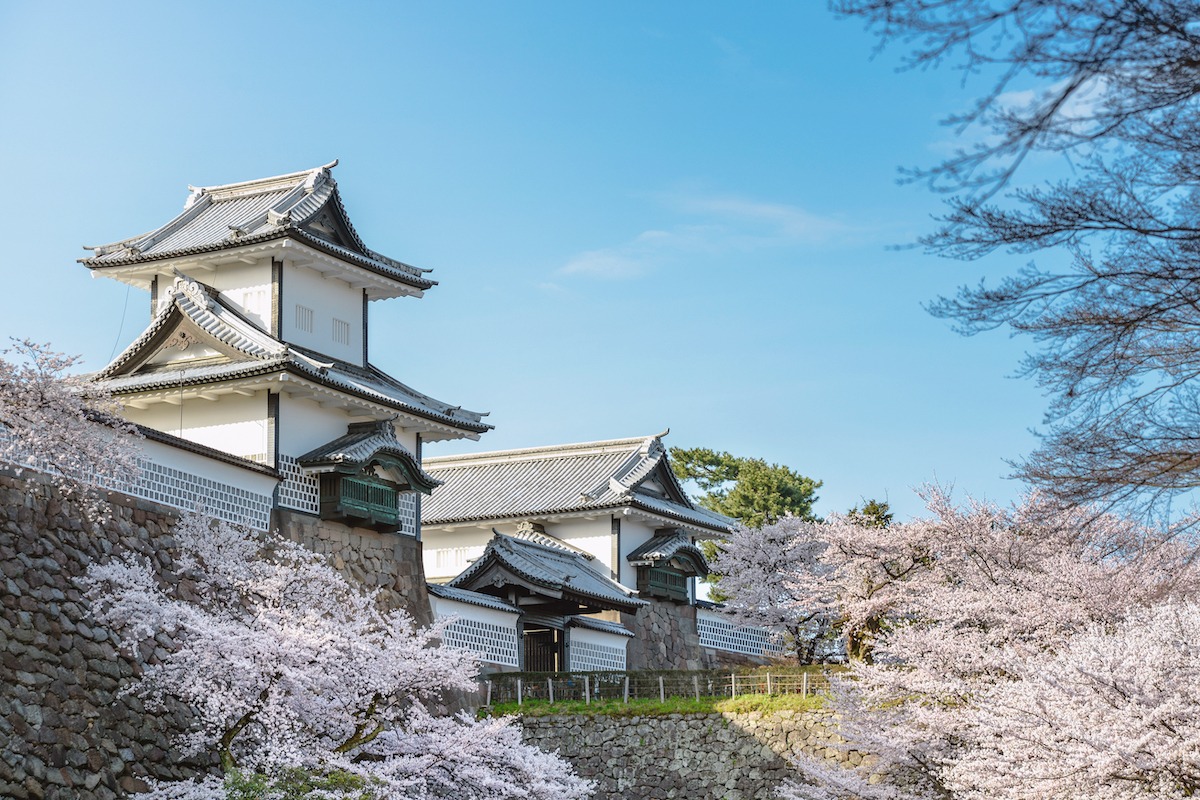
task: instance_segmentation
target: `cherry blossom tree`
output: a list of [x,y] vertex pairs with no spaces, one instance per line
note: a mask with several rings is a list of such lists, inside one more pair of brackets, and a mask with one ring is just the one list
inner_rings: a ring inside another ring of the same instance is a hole
[[[1200,651],[1188,633],[1199,624],[1200,573],[1193,541],[1121,518],[1068,509],[1033,496],[1012,510],[974,501],[957,507],[942,490],[927,491],[931,517],[882,529],[857,526],[841,518],[816,526],[794,526],[804,545],[791,541],[791,551],[772,553],[776,586],[785,588],[798,616],[820,606],[869,645],[870,659],[855,662],[850,677],[840,682],[835,703],[844,733],[858,749],[878,756],[856,771],[803,763],[812,785],[788,786],[786,798],[934,798],[1183,797],[1195,787],[1195,746],[1200,717],[1187,707],[1200,666]],[[799,555],[790,566],[781,565],[788,552]]]
[[740,527],[719,545],[713,569],[722,575],[720,587],[727,594],[726,611],[738,623],[765,627],[796,641],[796,654],[803,655],[805,637],[827,635],[831,629],[845,638],[848,656],[856,660],[870,660],[873,637],[879,633],[902,593],[905,580],[928,563],[927,529],[911,526],[883,527],[836,514],[821,523],[788,516],[760,529]]
[[137,470],[136,428],[118,416],[119,406],[101,386],[68,372],[78,364],[78,358],[54,352],[48,346],[25,340],[15,340],[10,347],[0,352],[0,461],[37,469],[46,473],[64,494],[80,501],[88,515],[103,515],[104,508],[96,493],[102,488],[116,488],[130,483]]
[[148,797],[196,800],[232,797],[239,781],[253,780],[278,791],[299,772],[326,797],[566,800],[590,794],[590,783],[575,776],[563,760],[521,743],[519,731],[506,720],[475,721],[467,715],[436,717],[425,709],[449,691],[473,691],[476,662],[470,654],[438,644],[440,628],[419,629],[406,612],[380,609],[376,594],[355,588],[319,556],[297,544],[256,534],[197,514],[184,517],[174,530],[179,583],[172,587],[153,564],[128,555],[88,570],[88,595],[98,620],[120,632],[126,647],[165,637],[176,646],[162,662],[149,666],[132,691],[154,708],[168,698],[178,698],[195,711],[196,723],[178,742],[182,752],[213,752],[227,777],[156,786]]

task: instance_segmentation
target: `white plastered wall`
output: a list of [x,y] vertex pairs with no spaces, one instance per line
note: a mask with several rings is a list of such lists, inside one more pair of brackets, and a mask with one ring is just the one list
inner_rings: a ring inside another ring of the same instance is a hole
[[[327,279],[314,270],[294,266],[285,259],[282,283],[281,314],[281,327],[284,340],[352,364],[363,365],[363,293],[343,281],[333,278]],[[348,337],[341,341],[335,340],[335,328],[340,328]],[[311,317],[311,331],[298,327],[298,322],[304,321]],[[298,307],[312,311],[299,313]]]
[[447,627],[443,635],[445,645],[466,649],[475,652],[483,662],[511,667],[520,667],[520,639],[517,633],[519,614],[492,609],[437,597],[430,593],[430,602],[436,620],[451,616],[458,618]]
[[133,422],[238,456],[257,456],[270,454],[272,443],[269,438],[266,392],[261,391],[250,397],[233,394],[222,395],[217,400],[189,399],[178,405],[158,403],[145,409],[126,407],[124,415]]
[[425,574],[427,579],[434,582],[442,582],[456,576],[469,566],[472,560],[481,556],[487,543],[492,537],[492,529],[481,527],[468,527],[448,530],[438,527],[428,527],[422,526],[422,543]]
[[339,408],[323,407],[315,400],[284,393],[280,398],[279,417],[279,453],[296,458],[315,448],[346,434],[348,424],[355,419]]
[[629,637],[579,627],[571,625],[569,632],[571,669],[625,669],[627,648]]
[[611,515],[606,514],[602,517],[590,519],[585,518],[564,520],[554,523],[545,523],[546,532],[596,557],[591,565],[593,569],[604,574],[614,573]]
[[[611,516],[607,514],[598,517],[561,520],[557,522],[534,519],[544,525],[546,533],[596,557],[591,565],[594,570],[605,575],[617,574],[617,581],[630,588],[636,584],[636,572],[624,558],[630,552],[653,535],[653,529],[641,523],[622,516],[621,552],[615,570],[613,562],[613,541]],[[519,523],[515,520],[490,524],[474,525],[449,529],[439,526],[424,526],[422,532],[426,575],[431,580],[443,580],[453,577],[469,566],[470,560],[478,557],[492,536],[493,529],[505,534],[515,534]]]
[[[281,396],[279,414],[279,444],[281,454],[297,457],[346,434],[349,423],[368,420],[367,416],[352,415],[339,408],[321,406],[319,402],[307,397],[285,394]],[[415,431],[396,428],[397,441],[416,456],[416,435]]]
[[629,516],[621,516],[621,538],[619,559],[621,567],[619,582],[627,586],[633,587],[637,585],[636,568],[628,562],[628,554],[653,537],[655,529],[645,522]]
[[264,330],[270,331],[272,296],[272,271],[270,258],[258,258],[253,264],[241,263],[220,265],[214,272],[195,272],[196,279],[208,284],[219,290],[223,299],[235,307]]
[[516,613],[493,609],[436,596],[430,593],[429,598],[435,619],[440,619],[449,616],[455,616],[503,626],[515,627],[520,615]]

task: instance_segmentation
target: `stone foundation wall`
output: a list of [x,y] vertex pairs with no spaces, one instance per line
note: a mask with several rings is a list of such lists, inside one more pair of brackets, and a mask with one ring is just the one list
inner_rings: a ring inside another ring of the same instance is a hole
[[550,752],[556,750],[582,774],[598,783],[595,800],[765,800],[785,781],[799,777],[789,762],[793,756],[804,754],[842,765],[858,764],[873,757],[838,747],[843,741],[825,712],[778,712],[739,714],[670,715],[661,717],[593,717],[571,716],[528,717],[521,720],[524,740]]
[[627,668],[633,670],[693,670],[709,668],[705,654],[700,646],[696,625],[696,612],[693,606],[651,598],[649,605],[639,609],[636,614],[621,614],[621,624],[634,633],[627,646]]
[[331,563],[350,581],[369,589],[380,588],[381,602],[388,608],[406,609],[420,625],[430,625],[433,620],[423,569],[421,543],[411,536],[383,533],[320,520],[315,517],[284,509],[275,509],[272,518],[272,527],[285,536],[320,554],[329,556]]
[[701,647],[697,626],[697,608],[693,606],[651,598],[650,605],[639,609],[636,614],[620,614],[619,622],[635,634],[627,645],[627,668],[631,670],[687,670],[718,669],[737,666],[755,666],[767,663],[768,659]]
[[[120,690],[141,675],[143,665],[163,656],[172,643],[163,636],[136,655],[121,653],[116,635],[94,623],[77,581],[90,564],[123,552],[136,552],[153,561],[172,582],[172,530],[178,511],[147,501],[114,495],[111,518],[100,526],[84,520],[79,510],[37,476],[0,468],[0,798],[62,800],[91,797],[105,800],[144,789],[147,777],[175,780],[213,767],[209,758],[182,760],[171,749],[172,736],[190,724],[189,710],[181,706],[146,716],[138,699],[120,695]],[[328,555],[347,578],[372,588],[379,586],[385,603],[407,608],[422,624],[431,620],[418,542],[407,537],[349,528],[282,511],[275,522],[286,535]]]

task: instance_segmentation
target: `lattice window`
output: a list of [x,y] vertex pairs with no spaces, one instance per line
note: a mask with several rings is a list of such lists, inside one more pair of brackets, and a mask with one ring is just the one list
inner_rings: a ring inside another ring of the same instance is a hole
[[783,644],[780,637],[763,628],[746,626],[741,628],[726,621],[701,617],[697,619],[697,627],[701,646],[716,649],[756,656],[782,654]]
[[515,625],[506,626],[460,617],[444,629],[443,641],[446,645],[472,651],[478,654],[483,661],[494,664],[513,667],[520,667],[517,631]]
[[270,529],[271,496],[248,491],[233,485],[196,475],[140,458],[138,478],[132,486],[113,487],[128,494],[168,505],[188,511],[199,510],[219,519],[261,530]]
[[278,487],[278,502],[279,506],[314,514],[319,513],[319,483],[317,477],[304,474],[298,462],[292,457],[280,454],[276,468],[283,478]]
[[313,333],[314,323],[314,310],[298,303],[295,307],[295,325],[298,330],[309,333]]
[[569,671],[600,671],[607,670],[624,671],[626,667],[626,648],[605,645],[589,642],[580,642],[572,641],[569,650]]
[[350,324],[343,320],[335,318],[332,321],[332,338],[335,343],[346,345],[350,345]]

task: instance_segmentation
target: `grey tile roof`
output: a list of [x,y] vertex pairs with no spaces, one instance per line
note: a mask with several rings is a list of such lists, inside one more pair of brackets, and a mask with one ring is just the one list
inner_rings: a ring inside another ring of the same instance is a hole
[[347,434],[297,457],[299,464],[307,469],[326,470],[348,467],[356,470],[381,454],[390,456],[403,464],[401,468],[413,488],[427,494],[442,483],[424,471],[417,460],[407,448],[396,439],[394,427],[390,421],[350,423]]
[[[275,339],[225,304],[214,290],[190,279],[180,277],[168,289],[150,326],[120,356],[93,377],[118,395],[231,380],[286,371],[309,379],[316,383],[387,406],[478,434],[494,427],[482,421],[483,414],[452,406],[416,391],[371,366],[363,367],[337,361]],[[175,325],[185,318],[230,353],[234,360],[222,363],[138,370],[145,360],[154,354]]]
[[520,614],[524,613],[520,608],[494,596],[444,585],[434,584],[428,584],[427,588],[429,593],[442,598],[479,606],[496,610]]
[[685,555],[697,560],[701,565],[706,563],[703,553],[687,536],[681,533],[674,533],[652,537],[629,553],[626,559],[632,563],[653,563],[667,560],[681,554]]
[[530,584],[563,596],[579,600],[581,605],[593,605],[592,600],[631,611],[648,603],[635,596],[636,592],[593,570],[589,564],[593,557],[555,546],[516,538],[495,532],[482,555],[446,585],[463,589],[471,587],[474,579],[497,564]]
[[[686,496],[670,469],[660,435],[652,436],[456,456],[424,458],[425,469],[446,483],[422,507],[423,524],[545,517],[563,513],[634,507],[716,534],[728,532],[735,521],[694,505]],[[643,484],[652,477],[662,485],[666,495],[652,491]]]
[[567,625],[584,628],[606,633],[628,637],[635,637],[634,633],[619,623],[580,615],[575,615],[568,618]]
[[[350,222],[331,172],[337,161],[321,167],[285,175],[211,187],[189,187],[191,192],[182,212],[166,224],[150,232],[92,248],[95,256],[79,260],[92,269],[118,266],[213,251],[289,237],[339,257],[382,276],[419,289],[427,289],[437,284],[423,270],[367,249]],[[327,217],[336,221],[348,241],[339,243],[319,234],[312,224]]]

